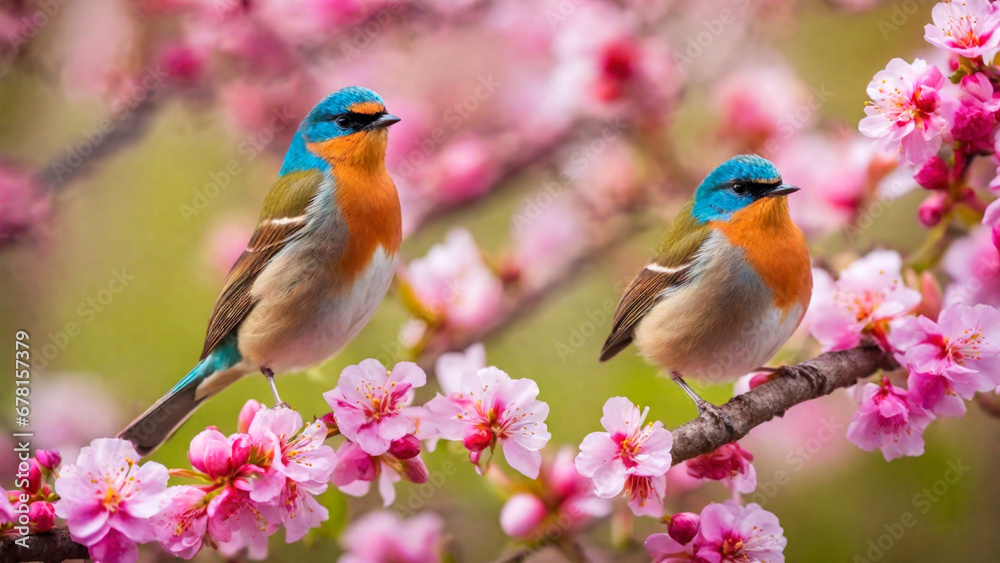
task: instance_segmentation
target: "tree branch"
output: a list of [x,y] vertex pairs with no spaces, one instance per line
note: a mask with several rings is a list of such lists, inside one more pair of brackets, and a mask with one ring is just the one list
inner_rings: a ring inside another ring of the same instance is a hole
[[73,541],[67,527],[57,527],[48,532],[32,534],[26,537],[29,548],[26,549],[14,543],[17,537],[6,535],[0,536],[0,561],[9,562],[37,562],[52,563],[70,560],[90,559],[88,548]]
[[874,343],[867,343],[849,350],[827,353],[798,365],[779,368],[776,378],[732,399],[719,408],[729,417],[733,427],[732,431],[706,413],[672,431],[673,437],[672,459],[674,465],[712,451],[723,445],[741,439],[752,429],[783,413],[793,406],[831,393],[836,389],[850,386],[860,379],[881,370],[890,370],[898,367],[894,359]]

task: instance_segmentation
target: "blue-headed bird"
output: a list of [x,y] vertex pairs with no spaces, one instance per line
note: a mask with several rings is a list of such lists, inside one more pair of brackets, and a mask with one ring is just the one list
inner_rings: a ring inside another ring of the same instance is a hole
[[708,174],[672,223],[653,258],[625,289],[615,312],[611,333],[601,351],[600,360],[605,362],[634,341],[642,357],[662,369],[693,399],[700,413],[708,410],[728,426],[732,424],[715,406],[703,400],[684,382],[684,376],[715,383],[744,375],[769,360],[798,327],[809,304],[813,284],[808,248],[802,233],[790,218],[787,196],[800,188],[784,183],[776,167],[770,161],[755,155],[742,155],[730,159]]
[[278,176],[265,199],[259,221],[247,247],[231,269],[211,314],[200,362],[164,396],[120,433],[120,437],[132,441],[141,455],[148,455],[172,434],[202,402],[249,373],[260,372],[267,377],[276,405],[283,405],[273,380],[274,374],[307,368],[327,360],[347,345],[370,320],[387,291],[394,274],[402,235],[400,201],[384,163],[389,127],[400,119],[387,112],[382,98],[371,90],[352,86],[329,95],[311,110],[297,129]]

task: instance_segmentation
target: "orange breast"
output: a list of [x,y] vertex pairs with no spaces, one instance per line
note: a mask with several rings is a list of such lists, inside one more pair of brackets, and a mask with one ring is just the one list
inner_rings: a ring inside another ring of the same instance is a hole
[[731,243],[744,249],[747,260],[762,279],[775,293],[774,304],[787,313],[796,303],[801,304],[803,314],[809,303],[812,289],[812,276],[808,247],[801,231],[790,219],[786,197],[768,197],[759,200],[733,215],[729,221],[714,221],[712,226],[725,234]]
[[348,229],[349,239],[347,247],[336,267],[337,271],[351,279],[367,267],[379,245],[390,255],[398,252],[402,237],[400,204],[396,188],[384,166],[384,155],[387,137],[383,131],[363,132],[308,145],[309,149],[329,162],[336,182],[336,202]]

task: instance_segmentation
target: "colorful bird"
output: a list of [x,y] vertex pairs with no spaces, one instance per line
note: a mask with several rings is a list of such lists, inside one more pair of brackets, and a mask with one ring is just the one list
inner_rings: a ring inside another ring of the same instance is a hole
[[132,441],[140,455],[150,454],[180,426],[201,403],[248,373],[260,371],[268,378],[276,405],[283,405],[273,380],[275,373],[298,370],[321,363],[343,349],[370,320],[387,291],[394,273],[402,235],[400,201],[384,163],[389,127],[400,119],[387,112],[381,96],[365,88],[351,87],[333,93],[316,105],[300,124],[276,180],[265,199],[259,221],[247,247],[231,269],[211,315],[200,362],[164,396],[120,433],[119,437]]
[[672,379],[693,399],[700,413],[708,411],[729,425],[729,421],[717,408],[699,397],[682,378],[691,377],[712,383],[744,375],[770,359],[798,327],[809,304],[812,287],[811,263],[805,238],[789,216],[787,196],[800,188],[783,183],[778,170],[770,161],[755,155],[739,155],[725,162],[707,176],[673,222],[662,241],[655,256],[626,288],[616,309],[611,333],[601,351],[600,360],[605,362],[634,341],[642,357],[671,374]]

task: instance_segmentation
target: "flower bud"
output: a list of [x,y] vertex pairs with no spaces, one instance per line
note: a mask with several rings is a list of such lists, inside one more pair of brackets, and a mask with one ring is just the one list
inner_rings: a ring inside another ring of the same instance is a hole
[[670,519],[668,525],[668,535],[673,539],[682,545],[688,544],[698,533],[700,526],[700,515],[689,512],[674,514]]
[[49,530],[54,526],[55,520],[55,513],[53,505],[46,501],[37,501],[30,504],[28,514],[31,530],[35,532],[44,532]]
[[421,442],[414,435],[410,434],[396,440],[392,441],[390,445],[389,452],[395,457],[399,459],[409,459],[419,455],[421,448]]
[[516,538],[524,538],[529,536],[547,515],[547,510],[543,502],[534,495],[527,493],[520,493],[514,495],[506,502],[501,511],[500,518],[501,527],[507,535]]
[[[29,465],[29,469],[26,476],[26,483],[22,484],[22,489],[29,494],[35,494],[41,489],[42,483],[42,477],[41,468],[37,460],[33,459],[28,461]],[[22,479],[20,472],[17,478]]]
[[35,456],[41,466],[49,470],[53,470],[61,464],[61,456],[57,450],[37,450]]
[[414,458],[403,460],[400,472],[403,478],[413,483],[419,484],[426,483],[428,479],[428,472],[426,466],[420,458],[414,456]]
[[249,399],[242,408],[238,416],[237,431],[240,433],[247,433],[252,422],[257,413],[258,412],[265,409],[264,405],[253,399]]
[[334,413],[330,412],[323,416],[320,420],[325,425],[327,429],[328,435],[334,432],[339,432],[339,426],[336,420]]
[[776,372],[762,372],[755,375],[750,379],[749,384],[749,388],[753,389],[758,386],[771,381],[774,377]]
[[947,188],[949,183],[949,168],[946,162],[938,156],[932,156],[923,165],[914,177],[915,181],[921,186],[930,190],[942,190]]
[[493,438],[493,434],[488,430],[481,428],[476,428],[464,438],[463,445],[472,452],[480,452],[491,445]]
[[945,193],[936,192],[924,200],[920,206],[918,212],[919,219],[924,226],[929,227],[933,227],[940,223],[947,209],[947,197]]

